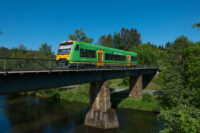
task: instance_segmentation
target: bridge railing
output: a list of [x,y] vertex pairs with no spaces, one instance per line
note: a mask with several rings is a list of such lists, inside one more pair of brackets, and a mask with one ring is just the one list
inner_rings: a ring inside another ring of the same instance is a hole
[[[19,58],[10,58],[0,57],[0,72],[15,71],[29,71],[46,70],[61,69],[63,68],[57,68],[56,64],[56,60],[47,59],[43,59]],[[139,65],[135,66],[132,67],[136,68],[159,68],[158,66],[154,65]],[[112,67],[108,69],[117,69]],[[96,68],[99,69],[103,69],[101,68]],[[77,69],[79,68],[75,68],[73,69]]]
[[21,70],[25,71],[38,70],[47,70],[56,69],[56,60],[40,59],[32,59],[28,58],[30,59],[22,58],[4,58],[0,57],[0,71],[14,71],[12,70],[19,71],[23,71]]

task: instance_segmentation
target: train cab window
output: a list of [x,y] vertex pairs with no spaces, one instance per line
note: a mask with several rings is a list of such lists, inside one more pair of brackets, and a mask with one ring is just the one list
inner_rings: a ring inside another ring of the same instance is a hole
[[77,44],[75,48],[76,51],[80,50],[79,49],[79,45]]
[[72,49],[59,49],[57,54],[59,55],[63,55],[70,54],[70,50]]

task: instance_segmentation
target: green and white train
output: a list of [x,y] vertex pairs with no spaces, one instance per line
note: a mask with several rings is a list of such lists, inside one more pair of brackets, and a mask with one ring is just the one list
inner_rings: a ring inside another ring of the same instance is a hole
[[61,68],[76,67],[124,67],[128,67],[135,66],[138,64],[137,53],[107,47],[96,45],[78,41],[65,41],[59,44],[57,55],[56,57],[57,63],[57,67]]

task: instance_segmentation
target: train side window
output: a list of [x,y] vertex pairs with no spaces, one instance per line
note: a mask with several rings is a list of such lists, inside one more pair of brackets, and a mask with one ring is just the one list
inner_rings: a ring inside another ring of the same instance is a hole
[[96,51],[95,50],[81,49],[80,50],[80,57],[92,58],[96,58]]
[[137,57],[133,56],[131,56],[131,61],[137,61]]
[[80,50],[79,49],[79,45],[77,44],[75,48],[76,51]]

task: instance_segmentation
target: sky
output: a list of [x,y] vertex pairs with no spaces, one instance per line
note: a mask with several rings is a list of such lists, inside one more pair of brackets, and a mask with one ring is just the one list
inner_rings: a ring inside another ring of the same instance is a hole
[[120,31],[122,27],[129,28],[136,28],[141,35],[141,39],[143,43],[148,42],[148,41],[157,45],[164,45],[168,41],[172,42],[178,37],[182,35],[187,36],[192,42],[200,41],[200,31],[191,27],[192,23],[200,22],[200,0],[0,0],[0,30],[4,33],[0,35],[0,47],[5,47],[9,48],[18,47],[21,43],[28,49],[37,50],[43,42],[52,45],[52,49],[55,53],[60,42],[68,40],[68,34],[73,32],[77,29],[83,28],[88,37],[94,38],[94,43],[96,43],[101,35]]

